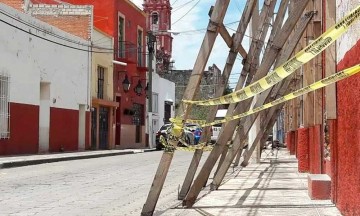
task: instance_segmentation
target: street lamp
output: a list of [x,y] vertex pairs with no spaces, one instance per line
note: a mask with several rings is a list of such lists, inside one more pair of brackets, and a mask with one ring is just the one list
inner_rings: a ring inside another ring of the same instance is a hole
[[138,80],[138,84],[135,86],[134,90],[137,95],[140,96],[143,88],[141,84],[141,82],[142,81]]
[[125,74],[125,77],[122,83],[123,88],[124,92],[128,92],[130,88],[131,84],[128,78],[127,74]]

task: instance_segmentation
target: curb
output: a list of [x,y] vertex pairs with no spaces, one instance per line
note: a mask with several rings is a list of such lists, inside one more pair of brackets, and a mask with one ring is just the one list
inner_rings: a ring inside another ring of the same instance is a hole
[[100,158],[101,157],[115,156],[129,154],[134,154],[154,151],[157,149],[146,149],[142,150],[130,150],[119,152],[106,153],[100,154],[80,155],[71,156],[65,157],[67,156],[54,158],[34,159],[30,160],[14,161],[0,163],[0,169],[2,169],[20,167],[32,165],[37,165],[47,163],[51,163],[63,161],[77,160],[82,159]]

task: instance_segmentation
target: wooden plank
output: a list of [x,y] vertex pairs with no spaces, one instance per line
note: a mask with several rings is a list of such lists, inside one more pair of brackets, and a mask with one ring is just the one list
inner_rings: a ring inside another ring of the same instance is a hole
[[[324,89],[319,89],[314,92],[314,124],[316,125],[320,124],[321,126],[323,122],[323,93]],[[313,75],[314,77],[314,82],[321,80],[323,78],[322,73],[322,55],[319,55],[314,58],[314,66],[313,66],[315,70]],[[321,26],[321,22],[314,22],[314,26],[313,24],[314,30],[314,37],[317,38],[321,35],[322,31]]]
[[[184,200],[183,205],[186,205],[188,207],[192,206],[201,189],[202,186],[207,179],[217,159],[222,152],[223,146],[225,146],[228,141],[232,135],[236,126],[238,121],[234,121],[229,123],[225,124],[220,133],[217,143],[208,158],[205,162],[204,166],[201,170],[194,182],[194,183],[185,199]],[[264,23],[267,13],[268,8],[273,7],[275,2],[271,1],[271,5],[268,5],[269,2],[264,2],[264,10],[262,10],[262,14],[266,14],[261,16],[263,20],[259,23]],[[249,51],[247,61],[251,60],[252,53],[256,50],[256,46],[257,45],[252,45]],[[264,35],[266,35],[266,31],[261,31],[261,34],[259,31],[258,37],[260,38]],[[255,44],[258,42],[257,40],[253,42]],[[266,24],[265,28],[269,27]],[[228,130],[227,128],[232,128]]]
[[[311,93],[308,93],[303,96],[304,106],[304,127],[308,128],[309,127],[314,126],[314,92],[309,92]],[[314,83],[314,77],[313,75],[315,71],[313,67],[314,65],[314,60],[312,60],[303,66],[303,86],[307,86],[313,83]],[[307,31],[306,32],[306,36],[305,36],[308,41],[314,38],[313,33],[313,23],[311,22],[308,27]]]
[[160,163],[154,178],[153,183],[150,190],[149,194],[150,195],[155,198],[153,199],[149,199],[149,196],[146,202],[143,207],[141,215],[144,216],[149,216],[153,215],[154,210],[157,203],[158,199],[159,196],[167,175],[173,156],[173,154],[165,154],[165,152],[162,156],[161,160],[159,160],[163,163]]
[[[204,70],[218,34],[218,26],[222,23],[229,4],[229,0],[217,0],[208,25],[206,33],[199,52],[191,75],[186,89],[182,99],[193,100],[198,89],[202,76]],[[155,177],[152,184],[146,201],[143,207],[141,215],[153,215],[154,210],[168,172],[173,156],[173,152],[168,152],[164,151],[162,158],[160,161]],[[179,113],[183,113],[182,117],[186,119],[190,111],[190,106],[185,106],[183,103],[179,108]],[[157,178],[160,174],[162,177]],[[175,146],[177,144],[174,142]]]
[[[235,42],[231,43],[231,48],[227,58],[226,64],[223,71],[222,75],[224,83],[227,83],[234,64],[237,56],[237,51],[239,46],[240,46],[245,34],[246,29],[256,2],[256,0],[248,0],[247,4],[243,14],[240,20],[237,31],[233,39],[232,40]],[[184,199],[193,181],[198,165],[199,164],[195,162],[202,156],[202,150],[197,150],[194,154],[193,158],[183,183],[179,194],[178,199]],[[218,106],[211,107],[208,115],[207,116],[207,122],[212,122],[215,118]],[[200,142],[206,142],[210,136],[210,127],[204,127],[203,132]],[[225,85],[219,87],[216,91],[215,96],[219,97],[224,93]]]
[[[232,48],[233,46],[233,39],[230,35],[226,29],[226,27],[222,24],[219,29],[219,32],[225,42],[229,48]],[[247,53],[242,45],[243,44],[237,44],[238,48],[235,48],[243,58],[246,58],[247,54]]]
[[[279,51],[278,47],[282,47],[290,33],[293,29],[297,21],[301,15],[305,7],[309,0],[302,1],[297,1],[296,4],[298,10],[295,10],[287,20],[284,25],[281,32],[274,42],[273,46],[268,53],[272,53],[275,55],[269,55],[266,52],[265,55],[270,60],[265,60],[263,64],[260,67],[258,71],[255,75],[254,80],[258,80],[266,74],[275,60]],[[250,105],[251,101],[244,101],[245,106],[238,106],[235,110],[234,114],[238,114],[243,110],[247,110]],[[225,129],[229,128],[230,131],[233,131],[238,122],[239,121],[233,121],[226,124]],[[221,136],[221,133],[219,139],[218,145],[226,143],[229,137]],[[185,205],[188,206],[192,206],[191,202],[193,203],[198,193],[189,197],[189,201],[189,205],[186,205],[187,197],[185,200]],[[197,190],[195,188],[193,193],[195,194],[198,189],[199,193],[200,191],[199,186],[202,185],[201,182],[195,182],[193,186],[190,190],[193,188],[197,187]],[[215,156],[218,156],[221,152],[221,147],[217,148],[215,147],[213,150]],[[200,171],[199,176],[204,173],[206,176],[209,168],[204,168]],[[242,125],[240,124],[238,129],[243,130]],[[234,145],[237,145],[236,141]],[[207,174],[206,179],[209,176]],[[211,170],[212,165],[209,170]],[[220,168],[219,172],[222,170]],[[225,164],[225,160],[223,165]],[[225,157],[228,158],[229,156]],[[189,196],[190,191],[188,195]],[[230,162],[231,163],[232,159]]]
[[[235,152],[238,151],[238,148],[242,148],[241,144],[238,145],[238,142],[245,137],[246,137],[253,123],[257,119],[258,113],[247,117],[240,120],[240,124],[238,124],[243,126],[238,128],[244,130],[240,133],[237,134],[240,135],[235,137],[235,141],[232,149],[228,153],[228,158],[226,158],[222,166],[213,180],[212,185],[213,188],[217,188],[220,184],[224,177],[231,163],[235,156]],[[287,47],[280,56],[281,60],[277,61],[277,64],[280,65],[288,59],[298,43],[296,42],[300,40],[302,34],[306,27],[306,24],[311,20],[311,16],[307,16],[302,19],[300,23],[301,23],[300,28],[297,28],[296,32]],[[260,96],[256,102],[256,106],[259,106],[263,104],[270,93],[270,90],[260,95]],[[280,94],[284,92],[287,88],[282,88],[280,83],[274,88],[279,91]],[[289,83],[290,77],[282,83]],[[279,86],[281,87],[276,87]]]
[[244,167],[246,167],[249,163],[251,156],[254,152],[255,148],[261,143],[265,142],[268,136],[269,135],[278,115],[279,115],[284,104],[281,104],[271,108],[270,109],[267,113],[268,118],[265,119],[262,123],[262,131],[259,131],[259,132],[251,145],[251,147],[244,153],[244,157],[242,163],[240,164]]
[[[326,87],[325,88],[325,99],[326,115],[327,119],[336,119],[337,117],[337,112],[336,89],[336,85],[330,85]],[[325,75],[326,77],[332,75],[336,73],[336,54],[335,50],[336,44],[332,44],[324,51],[325,53]],[[324,12],[326,21],[322,24],[326,26],[324,30],[329,28],[334,25],[335,25],[336,21],[336,8],[335,1],[326,1],[324,2],[325,6]]]
[[[192,188],[193,192],[190,191],[188,195],[184,200],[183,205],[192,206],[198,194],[207,180],[214,165],[212,162],[214,160],[216,161],[219,155],[221,150],[218,153],[216,148],[210,154],[198,176],[194,183]],[[235,35],[233,44],[237,45],[241,43],[245,34],[247,27],[256,4],[257,0],[248,0],[243,13],[237,30],[237,34]],[[236,48],[229,53],[228,60],[223,73],[230,73],[237,55]],[[203,170],[211,170],[208,172]],[[188,180],[187,184],[190,182]]]
[[203,150],[201,149],[196,149],[195,152],[189,167],[183,184],[181,189],[178,195],[178,200],[183,200],[185,197],[189,189],[192,182],[198,166],[202,156],[203,152]]

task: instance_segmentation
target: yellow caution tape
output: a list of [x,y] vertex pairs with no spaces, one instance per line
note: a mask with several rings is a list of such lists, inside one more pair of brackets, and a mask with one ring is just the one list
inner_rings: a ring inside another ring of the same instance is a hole
[[329,29],[308,46],[302,50],[293,57],[270,73],[266,76],[254,83],[242,89],[221,97],[207,100],[203,101],[199,101],[183,100],[184,103],[200,105],[206,106],[235,103],[242,101],[260,93],[271,87],[279,82],[283,79],[291,74],[301,66],[312,59],[324,50],[343,34],[360,16],[360,6],[358,6],[336,24]]
[[308,86],[295,91],[277,99],[271,102],[258,107],[248,111],[235,116],[227,117],[221,120],[217,120],[213,122],[201,125],[201,127],[216,125],[216,124],[223,123],[237,119],[243,118],[244,117],[258,112],[269,108],[290,100],[315,90],[319,89],[336,82],[356,74],[360,72],[360,64],[359,64],[352,67],[339,72],[323,79]]

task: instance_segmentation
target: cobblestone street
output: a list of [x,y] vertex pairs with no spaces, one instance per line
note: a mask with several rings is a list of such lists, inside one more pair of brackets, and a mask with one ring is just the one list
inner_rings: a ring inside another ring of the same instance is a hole
[[[45,164],[0,170],[0,215],[67,215],[136,215],[140,215],[141,210],[144,203],[161,157],[162,151],[125,155],[92,159],[78,160]],[[155,216],[167,209],[180,203],[177,199],[177,191],[185,176],[189,163],[193,154],[189,152],[176,152],[157,206]]]

